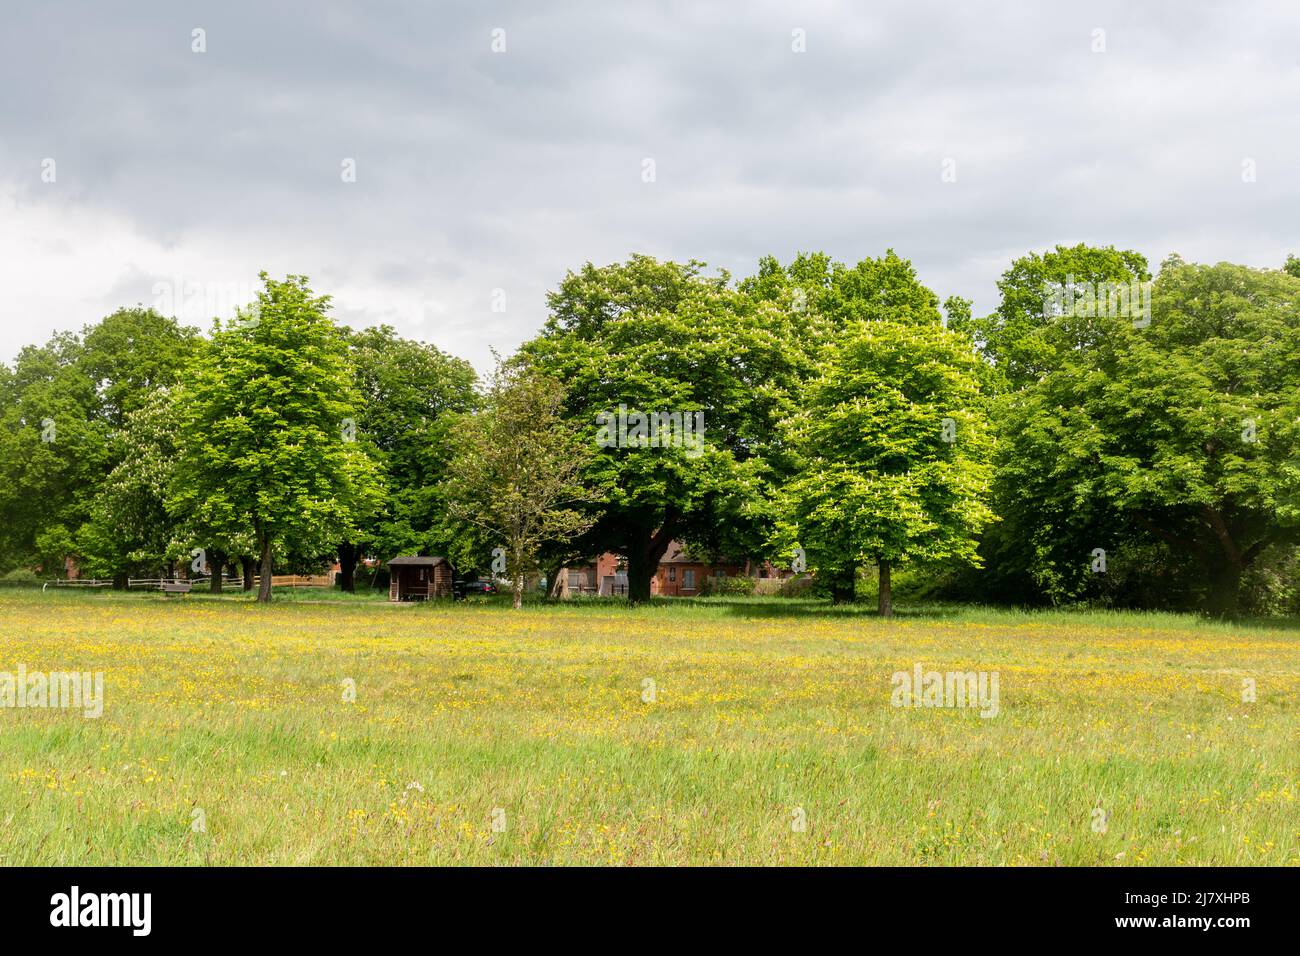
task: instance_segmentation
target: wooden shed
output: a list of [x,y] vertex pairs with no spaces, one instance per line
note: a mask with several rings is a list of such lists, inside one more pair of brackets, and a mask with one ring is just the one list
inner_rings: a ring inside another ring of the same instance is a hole
[[390,574],[390,600],[394,602],[453,596],[453,570],[446,558],[435,556],[398,556],[388,562]]

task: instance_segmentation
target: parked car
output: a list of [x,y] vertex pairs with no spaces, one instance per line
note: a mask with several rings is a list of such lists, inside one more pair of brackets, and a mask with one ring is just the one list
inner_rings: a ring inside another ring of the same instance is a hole
[[476,580],[472,581],[453,581],[453,595],[455,599],[460,600],[471,595],[489,595],[497,593],[497,586],[489,581]]

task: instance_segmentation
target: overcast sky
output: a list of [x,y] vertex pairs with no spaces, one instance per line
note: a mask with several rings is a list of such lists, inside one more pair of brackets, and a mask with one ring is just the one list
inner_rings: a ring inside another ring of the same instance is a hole
[[[699,258],[741,276],[762,256],[820,249],[847,263],[894,248],[940,296],[963,294],[983,313],[996,305],[996,279],[1017,254],[1082,241],[1139,249],[1155,265],[1172,250],[1191,260],[1275,266],[1300,247],[1300,3],[1267,3],[727,3],[215,3],[153,2],[61,4],[7,0],[0,16],[0,360],[58,330],[75,330],[126,304],[158,305],[199,327],[249,293],[258,271],[307,274],[348,325],[384,323],[486,367],[490,346],[506,352],[534,333],[546,314],[544,294],[571,268],[641,252],[674,259]],[[177,281],[192,294],[172,303]]]

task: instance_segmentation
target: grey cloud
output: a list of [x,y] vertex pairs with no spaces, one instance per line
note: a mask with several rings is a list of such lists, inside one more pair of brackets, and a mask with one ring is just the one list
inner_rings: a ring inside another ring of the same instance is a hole
[[[1126,3],[664,4],[147,4],[22,5],[8,11],[0,46],[0,210],[14,211],[16,260],[0,265],[16,297],[0,306],[0,355],[138,300],[176,256],[208,282],[252,281],[260,268],[308,273],[350,325],[384,321],[484,365],[491,347],[509,351],[545,318],[545,291],[581,262],[618,260],[633,252],[701,259],[744,275],[761,255],[822,249],[847,262],[894,247],[940,295],[965,294],[983,311],[995,304],[997,277],[1012,256],[1060,242],[1111,242],[1140,249],[1155,263],[1174,248],[1188,257],[1275,265],[1300,246],[1295,175],[1300,145],[1292,115],[1300,84],[1293,53],[1300,13],[1286,3]],[[66,269],[105,275],[93,288],[35,283],[55,255]],[[86,231],[51,238],[41,233],[81,212]],[[39,162],[49,155],[60,163],[57,187],[40,183]],[[192,28],[206,29],[208,53],[190,53]],[[490,30],[505,28],[508,53],[490,52]],[[507,289],[507,313],[490,311],[491,289]],[[791,29],[807,31],[807,53],[791,53]],[[656,160],[657,183],[640,182],[644,157]],[[340,181],[343,159],[356,159],[358,182]],[[940,163],[956,160],[957,183],[940,182]],[[1244,158],[1258,163],[1258,182],[1240,181]],[[1105,29],[1106,53],[1091,52],[1093,29]]]

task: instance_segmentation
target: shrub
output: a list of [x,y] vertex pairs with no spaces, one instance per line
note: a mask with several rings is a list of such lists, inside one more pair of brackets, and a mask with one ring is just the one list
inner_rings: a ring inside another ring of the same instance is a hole
[[779,597],[804,597],[813,592],[817,582],[813,576],[806,574],[802,574],[785,580],[780,583],[775,592]]
[[26,568],[17,568],[0,577],[0,584],[12,586],[35,586],[40,584],[41,580],[36,573]]
[[1241,599],[1242,612],[1258,616],[1293,616],[1300,612],[1300,588],[1295,584],[1300,573],[1300,550],[1292,547],[1275,547],[1270,549],[1243,575]]
[[702,584],[701,594],[705,596],[747,596],[755,594],[756,579],[749,576],[742,575],[738,576],[711,577],[705,578]]

